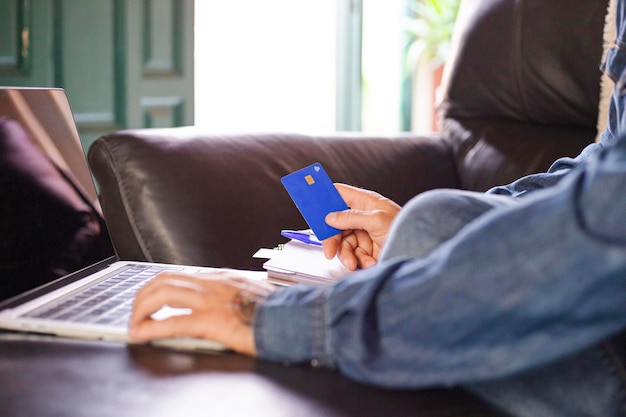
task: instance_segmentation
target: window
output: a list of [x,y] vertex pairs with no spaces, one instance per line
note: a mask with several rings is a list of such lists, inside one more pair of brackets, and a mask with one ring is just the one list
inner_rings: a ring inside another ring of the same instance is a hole
[[407,68],[407,48],[416,38],[411,33],[411,25],[419,14],[427,12],[430,26],[418,25],[427,29],[427,33],[446,34],[447,23],[457,15],[446,12],[457,8],[459,0],[242,0],[235,2],[212,0],[196,0],[195,81],[195,124],[216,131],[266,131],[327,132],[338,130],[361,130],[367,133],[384,134],[406,130],[421,131],[429,130],[432,124],[432,94],[435,87],[424,77],[414,78],[419,72]]
[[307,0],[242,0],[236,1],[196,0],[195,69],[195,124],[216,131],[265,131],[328,132],[335,130],[336,108],[336,66],[337,6],[335,0],[320,0],[312,2]]
[[366,0],[363,5],[362,86],[363,91],[362,106],[362,131],[375,134],[395,133],[402,130],[402,118],[401,109],[403,82],[403,51],[407,40],[404,27],[405,21],[406,0]]

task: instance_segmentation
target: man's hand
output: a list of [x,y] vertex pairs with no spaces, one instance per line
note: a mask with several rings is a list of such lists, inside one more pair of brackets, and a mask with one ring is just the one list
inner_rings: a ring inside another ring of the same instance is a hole
[[[270,294],[274,290],[270,284],[243,278],[230,271],[221,271],[207,275],[184,275],[172,273],[162,273],[140,290],[136,296],[133,313],[130,322],[130,337],[140,340],[148,340],[181,336],[203,338],[219,342],[238,352],[254,356],[256,352],[252,324],[256,303]],[[189,309],[190,314],[171,317],[164,320],[155,320],[152,315],[165,306]]]
[[325,220],[329,225],[345,231],[322,242],[325,255],[329,259],[337,255],[342,263],[351,270],[358,268],[366,268],[373,265],[377,262],[378,256],[386,239],[390,225],[400,209],[399,205],[375,192],[354,187],[343,184],[334,184],[350,209],[343,211],[328,214]]

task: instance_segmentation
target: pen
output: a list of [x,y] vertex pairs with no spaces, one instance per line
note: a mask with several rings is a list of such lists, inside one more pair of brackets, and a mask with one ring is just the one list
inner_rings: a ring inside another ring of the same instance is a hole
[[317,246],[322,246],[322,244],[312,232],[313,231],[307,230],[296,231],[292,230],[282,230],[281,235],[290,239],[299,241],[310,245]]

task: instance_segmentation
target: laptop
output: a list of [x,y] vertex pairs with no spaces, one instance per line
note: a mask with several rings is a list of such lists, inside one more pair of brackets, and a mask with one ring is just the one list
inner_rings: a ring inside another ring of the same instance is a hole
[[[75,338],[97,339],[135,343],[128,337],[128,324],[136,292],[157,274],[166,271],[189,273],[211,272],[213,268],[138,262],[120,261],[115,253],[98,200],[95,184],[90,173],[66,93],[63,89],[0,87],[0,329],[47,334]],[[189,338],[175,338],[152,343],[173,348],[216,351],[225,349],[218,342]],[[154,319],[164,319],[173,315],[188,314],[188,310],[166,307],[154,314]],[[251,277],[261,279],[261,272],[241,271]]]

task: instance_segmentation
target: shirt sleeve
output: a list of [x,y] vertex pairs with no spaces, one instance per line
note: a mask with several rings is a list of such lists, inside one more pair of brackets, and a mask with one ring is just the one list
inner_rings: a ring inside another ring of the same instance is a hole
[[572,170],[582,165],[596,152],[600,151],[604,145],[599,142],[588,145],[576,158],[563,157],[557,160],[553,163],[547,172],[528,175],[521,178],[507,185],[501,186],[497,186],[487,191],[488,194],[495,194],[516,197],[524,196],[531,192],[551,187],[557,184]]
[[351,275],[331,287],[296,286],[276,292],[257,309],[254,327],[257,351],[260,358],[291,363],[310,362],[336,368],[353,379],[382,386],[410,388],[459,384],[499,377],[540,365],[588,347],[626,327],[626,139],[597,153],[588,163],[577,168],[555,187],[534,193],[513,206],[490,212],[460,231],[457,235],[423,259],[394,259]]

